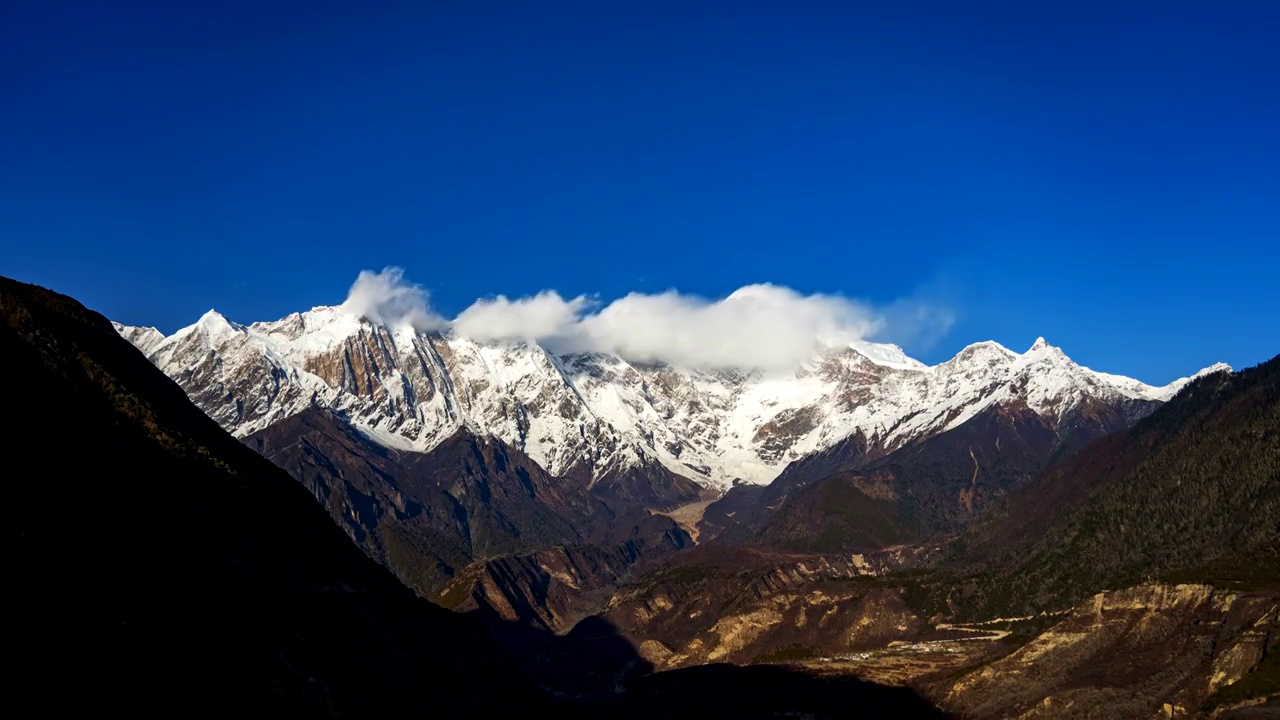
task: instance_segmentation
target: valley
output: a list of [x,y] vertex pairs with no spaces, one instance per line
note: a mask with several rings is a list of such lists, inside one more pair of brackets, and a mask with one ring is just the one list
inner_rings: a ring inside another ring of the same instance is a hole
[[653,511],[658,514],[662,514],[670,518],[689,534],[691,540],[696,544],[701,533],[699,526],[708,507],[719,499],[714,493],[709,498],[677,507],[665,512]]

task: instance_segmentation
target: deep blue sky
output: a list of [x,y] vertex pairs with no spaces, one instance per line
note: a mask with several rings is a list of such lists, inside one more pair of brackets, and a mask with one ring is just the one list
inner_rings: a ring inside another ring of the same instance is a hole
[[884,302],[915,294],[948,304],[960,317],[951,333],[931,347],[908,347],[926,361],[942,360],[969,342],[991,338],[1022,351],[1040,334],[1092,367],[1161,383],[1217,360],[1248,366],[1280,352],[1280,3],[881,3],[874,10],[847,3],[441,3],[68,2],[0,1],[0,273],[65,291],[117,320],[174,330],[213,306],[244,322],[341,301],[358,270],[398,264],[432,292],[435,307],[451,315],[479,296],[554,288],[565,294],[679,290],[714,296],[760,281]]

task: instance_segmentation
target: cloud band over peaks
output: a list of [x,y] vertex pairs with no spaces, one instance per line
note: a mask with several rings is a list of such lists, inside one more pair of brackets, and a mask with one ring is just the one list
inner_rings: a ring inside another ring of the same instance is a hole
[[[902,299],[882,309],[837,295],[805,294],[774,284],[747,285],[720,299],[708,299],[671,290],[656,294],[632,293],[603,305],[583,295],[567,299],[551,289],[529,297],[513,299],[501,295],[476,301],[448,324],[428,308],[426,291],[405,282],[402,271],[392,267],[380,273],[361,272],[343,308],[378,322],[410,325],[422,331],[450,325],[455,334],[482,342],[517,341],[535,342],[556,353],[599,352],[615,354],[631,362],[658,362],[695,368],[792,369],[825,348],[878,337],[920,337],[926,328],[929,334],[945,332],[950,326],[950,314]],[[889,328],[889,318],[913,326]],[[903,313],[905,305],[920,306]]]

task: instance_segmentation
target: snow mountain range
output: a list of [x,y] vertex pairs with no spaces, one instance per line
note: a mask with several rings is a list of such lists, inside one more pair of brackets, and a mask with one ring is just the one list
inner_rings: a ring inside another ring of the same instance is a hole
[[[989,407],[1018,405],[1053,423],[1065,420],[1078,408],[1099,402],[1137,419],[1175,395],[1192,377],[1159,387],[1081,367],[1041,338],[1023,354],[989,341],[971,345],[946,362],[931,367],[916,361],[894,345],[860,342],[822,352],[793,372],[705,370],[629,362],[618,356],[597,353],[558,355],[528,341],[480,343],[448,331],[419,332],[408,326],[390,326],[353,315],[338,305],[292,314],[278,321],[240,325],[211,310],[194,324],[167,336],[154,329],[116,324],[116,330],[184,388],[197,405],[239,438],[314,406],[332,410],[369,438],[396,450],[427,452],[461,429],[496,438],[519,449],[553,475],[579,474],[594,478],[656,464],[717,491],[739,482],[769,484],[789,462],[826,449],[858,432],[885,453],[956,427]],[[1231,369],[1219,363],[1195,375]]]

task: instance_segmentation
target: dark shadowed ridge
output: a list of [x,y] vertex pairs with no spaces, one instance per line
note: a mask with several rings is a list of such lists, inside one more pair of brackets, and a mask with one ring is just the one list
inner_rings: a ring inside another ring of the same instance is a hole
[[327,409],[313,408],[276,423],[246,438],[244,442],[284,469],[311,491],[359,546],[394,571],[403,582],[431,598],[461,569],[475,560],[533,552],[550,546],[603,540],[613,526],[649,517],[649,512],[633,513],[636,518],[619,518],[620,513],[591,495],[584,484],[572,481],[558,482],[527,456],[501,442],[460,430],[430,453],[398,452],[368,439]]
[[[508,717],[557,713],[559,717],[706,718],[711,708],[740,717],[938,717],[941,713],[909,691],[848,680],[831,681],[774,668],[707,668],[642,677],[629,692],[600,696],[594,684],[583,700],[537,690],[474,622],[417,598],[352,544],[303,486],[219,428],[101,317],[65,296],[0,277],[0,353],[13,380],[9,401],[15,419],[4,435],[12,505],[5,529],[16,557],[8,584],[17,609],[6,646],[20,668],[9,677],[19,706],[56,710],[128,711],[136,715],[224,714],[251,709],[269,714],[379,717],[417,713],[432,717]],[[566,668],[642,667],[630,646],[606,625],[597,622],[567,636],[560,648]]]
[[1049,467],[1041,478],[994,508],[954,543],[947,564],[976,572],[976,592],[970,592],[969,604],[995,612],[1061,607],[1097,590],[1162,579],[1219,584],[1229,588],[1263,585],[1280,589],[1280,361],[1280,357],[1236,373],[1216,373],[1198,379],[1160,409],[1127,431],[1101,440]]
[[1123,429],[1159,404],[1153,403],[1107,405],[1091,400],[1074,409],[1060,422],[1046,419],[1023,404],[992,406],[954,428],[887,453],[859,434],[790,464],[773,483],[758,490],[735,489],[706,510],[702,537],[715,537],[718,541],[803,552],[869,551],[959,531],[1008,493],[1028,484],[1048,465],[1099,438]]
[[182,391],[116,334],[108,321],[66,297],[6,280],[0,286],[0,351],[16,382],[9,400],[22,419],[6,433],[6,457],[27,459],[27,470],[10,475],[14,506],[25,509],[4,524],[20,560],[10,586],[21,607],[9,650],[21,660],[20,691],[50,711],[67,705],[159,712],[227,712],[242,708],[335,715],[375,715],[417,709],[438,716],[507,713],[540,700],[474,624],[419,600],[353,546],[302,487],[196,410]]
[[[315,495],[354,542],[419,594],[447,608],[479,614],[504,646],[533,650],[546,633],[563,633],[584,617],[604,609],[612,589],[624,579],[693,544],[687,533],[673,520],[639,505],[602,500],[582,477],[552,477],[523,452],[500,441],[461,429],[429,453],[397,451],[373,442],[329,409],[311,408],[246,437],[243,441],[292,475]],[[510,633],[512,623],[546,632],[518,633],[518,642]]]

